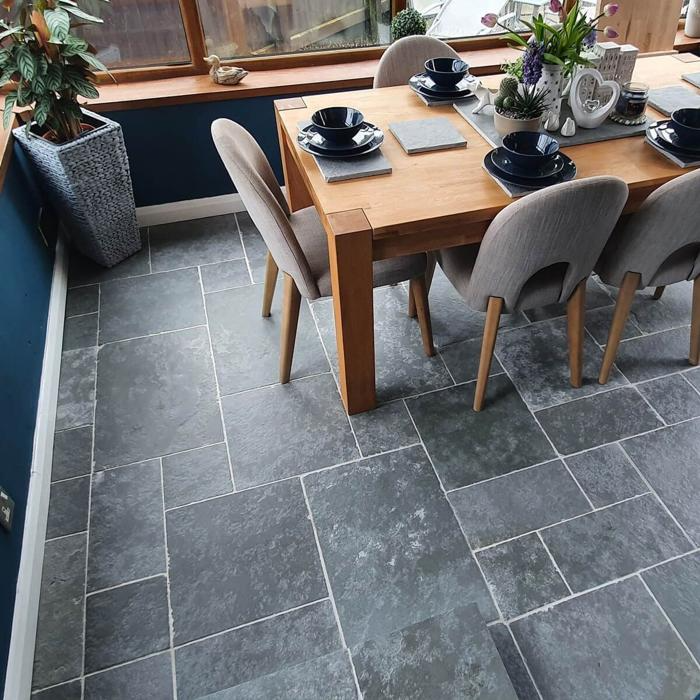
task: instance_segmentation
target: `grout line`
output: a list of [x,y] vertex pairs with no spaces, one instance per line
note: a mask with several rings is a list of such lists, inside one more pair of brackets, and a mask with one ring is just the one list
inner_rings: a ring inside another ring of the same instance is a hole
[[254,278],[253,280],[252,270],[248,256],[238,218],[234,212],[234,219],[235,221],[239,239],[243,253],[243,258],[245,262],[249,277],[250,283],[251,285],[254,284]]
[[566,578],[560,568],[557,562],[543,538],[541,533],[542,532],[538,530],[536,534],[552,562],[556,570],[569,591],[569,594],[573,594],[573,591],[570,586]]
[[98,347],[103,347],[107,345],[114,345],[131,341],[155,337],[186,331],[198,329],[207,327],[205,322],[204,323],[191,326],[180,328],[166,330],[154,333],[141,335],[113,340],[100,343],[98,337]]
[[97,311],[90,311],[92,312],[88,312],[76,314],[66,315],[65,318],[66,321],[70,319],[83,318],[89,316],[93,316],[97,315]]
[[111,586],[107,586],[99,589],[88,591],[86,594],[86,598],[88,598],[103,593],[126,587],[130,585],[140,583],[167,576],[167,571],[163,571],[143,577],[122,582]]
[[[233,396],[239,396],[262,390],[281,386],[280,381],[274,381],[267,384],[242,390],[224,394],[221,395],[222,398]],[[329,370],[310,374],[299,377],[291,378],[288,384],[289,384],[333,373]]]
[[116,469],[120,469],[126,467],[134,466],[157,459],[166,459],[169,457],[176,456],[224,444],[223,440],[217,442],[174,452],[140,459],[136,461],[123,464],[101,466],[94,470],[95,472],[108,471]]
[[[690,370],[678,373],[683,380],[700,396],[700,384],[698,387],[692,382],[686,376]],[[691,368],[694,369],[696,368]]]
[[642,399],[657,418],[659,420],[660,420],[663,426],[666,427],[669,425],[668,423],[661,415],[652,404],[648,398],[640,391],[637,384],[632,385],[634,389],[637,393]]
[[87,529],[83,529],[85,530],[80,530],[75,532],[69,533],[63,535],[52,537],[47,537],[45,540],[46,543],[58,541],[62,540],[78,535],[87,535]]
[[505,623],[505,626],[522,660],[528,675],[540,699],[543,700],[542,694],[536,682],[527,660],[516,638],[511,629],[509,624]]
[[67,477],[62,479],[52,480],[50,483],[51,487],[56,484],[61,484],[72,481],[76,481],[90,476],[90,472],[85,474],[82,474],[70,477]]

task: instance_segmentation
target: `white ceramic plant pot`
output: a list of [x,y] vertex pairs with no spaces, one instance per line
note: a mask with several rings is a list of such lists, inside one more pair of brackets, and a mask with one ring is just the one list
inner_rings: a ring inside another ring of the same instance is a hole
[[700,36],[700,0],[690,0],[687,13],[684,32],[686,36],[695,38]]
[[540,131],[542,124],[542,116],[526,120],[510,118],[494,110],[494,126],[501,137],[505,136],[511,133],[521,131],[536,132]]
[[554,64],[543,64],[542,76],[538,82],[536,87],[548,89],[548,93],[545,98],[545,112],[549,112],[555,114],[559,117],[561,110],[562,95],[564,87],[564,79],[562,66]]

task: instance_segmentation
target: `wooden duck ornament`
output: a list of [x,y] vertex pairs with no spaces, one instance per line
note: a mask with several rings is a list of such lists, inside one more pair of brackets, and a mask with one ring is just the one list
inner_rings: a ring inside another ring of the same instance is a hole
[[214,83],[225,85],[234,85],[240,82],[244,77],[248,75],[248,72],[242,68],[230,65],[222,65],[222,61],[217,55],[210,55],[203,60],[210,66],[209,74]]

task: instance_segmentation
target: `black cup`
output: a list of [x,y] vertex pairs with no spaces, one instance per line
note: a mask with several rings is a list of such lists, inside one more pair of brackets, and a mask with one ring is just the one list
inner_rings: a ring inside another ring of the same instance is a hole
[[503,147],[509,158],[515,166],[524,170],[536,170],[542,167],[559,152],[559,144],[557,140],[546,134],[537,132],[514,132],[503,137]]
[[671,120],[674,130],[682,144],[694,148],[700,147],[700,108],[682,108],[674,111],[671,116]]
[[361,128],[364,122],[364,116],[359,110],[349,107],[329,107],[317,111],[311,116],[311,120],[319,134],[331,143],[338,144],[350,142]]
[[444,58],[433,58],[426,61],[424,65],[426,73],[437,85],[444,87],[455,87],[467,74],[469,69],[469,65],[460,59]]

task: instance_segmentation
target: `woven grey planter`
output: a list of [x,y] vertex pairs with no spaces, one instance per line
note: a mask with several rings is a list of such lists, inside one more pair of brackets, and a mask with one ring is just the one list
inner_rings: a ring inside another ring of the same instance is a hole
[[82,253],[102,266],[111,267],[141,248],[128,161],[120,124],[83,109],[87,121],[98,127],[65,144],[57,145],[31,133],[23,126],[14,130],[15,136],[38,173],[73,245]]

